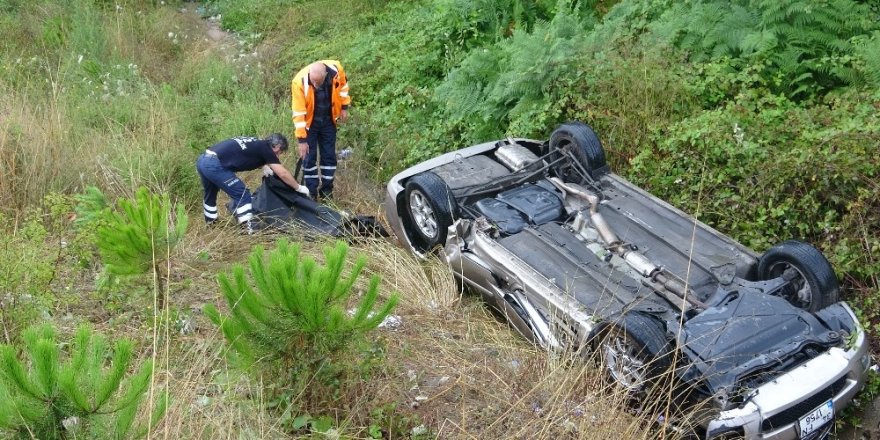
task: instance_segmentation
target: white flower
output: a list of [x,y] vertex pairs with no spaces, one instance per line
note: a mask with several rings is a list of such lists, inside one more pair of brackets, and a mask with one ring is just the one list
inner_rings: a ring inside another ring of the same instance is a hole
[[82,56],[84,55],[79,55],[77,62],[77,64],[80,64],[82,61],[84,57]]
[[735,123],[733,133],[737,145],[742,145],[742,144],[744,140],[744,130],[737,124],[739,123]]
[[65,418],[62,422],[62,426],[65,430],[69,430],[79,425],[79,419],[75,416],[71,416],[73,417]]

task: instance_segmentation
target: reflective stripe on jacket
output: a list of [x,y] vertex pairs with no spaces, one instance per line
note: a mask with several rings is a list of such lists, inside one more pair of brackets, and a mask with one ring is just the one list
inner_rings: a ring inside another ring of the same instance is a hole
[[[294,76],[291,87],[292,103],[292,118],[295,128],[295,135],[299,140],[307,137],[307,130],[312,124],[315,106],[315,95],[314,90],[309,81],[309,66],[305,66]],[[331,102],[331,113],[334,124],[342,112],[343,106],[350,105],[349,88],[345,73],[339,61],[333,60],[321,60],[320,62],[336,73],[332,81]]]

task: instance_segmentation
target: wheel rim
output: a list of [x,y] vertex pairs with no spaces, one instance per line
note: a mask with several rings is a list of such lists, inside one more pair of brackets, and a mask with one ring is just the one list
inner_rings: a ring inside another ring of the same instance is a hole
[[608,336],[602,344],[602,349],[606,366],[613,379],[628,390],[636,390],[640,388],[644,382],[645,378],[645,363],[639,359],[639,352],[638,347],[631,343],[631,339],[620,333],[615,333]]
[[410,195],[409,202],[409,207],[412,218],[416,226],[419,230],[421,234],[428,238],[432,239],[436,238],[438,231],[436,216],[427,199],[421,191],[413,190]]
[[797,275],[789,281],[790,287],[786,288],[783,293],[783,297],[792,304],[799,308],[808,309],[812,303],[813,293],[809,283],[807,282],[803,272],[795,266],[784,262],[778,262],[769,266],[769,270],[770,278],[774,278],[783,275],[786,271],[791,270]]

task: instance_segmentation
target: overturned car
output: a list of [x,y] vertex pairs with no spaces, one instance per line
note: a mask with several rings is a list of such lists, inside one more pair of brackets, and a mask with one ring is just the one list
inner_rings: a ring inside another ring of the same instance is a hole
[[833,428],[833,418],[862,387],[870,361],[865,335],[849,305],[838,300],[838,281],[829,263],[819,251],[805,242],[786,241],[758,254],[609,171],[599,138],[589,126],[573,121],[559,126],[548,141],[512,138],[480,144],[436,157],[398,173],[388,184],[384,209],[390,226],[401,243],[421,256],[437,250],[460,279],[477,291],[527,338],[549,349],[595,350],[611,381],[628,392],[637,393],[649,386],[659,370],[673,370],[675,381],[710,408],[696,430],[704,438],[821,439]]

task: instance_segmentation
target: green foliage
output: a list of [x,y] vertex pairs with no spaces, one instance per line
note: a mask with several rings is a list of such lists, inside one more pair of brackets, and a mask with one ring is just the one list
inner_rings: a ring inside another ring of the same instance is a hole
[[96,244],[108,275],[115,276],[140,275],[152,271],[156,281],[159,294],[159,306],[163,309],[165,302],[164,280],[167,275],[166,265],[171,256],[171,252],[184,235],[188,222],[188,218],[181,204],[176,205],[174,218],[168,195],[153,195],[145,188],[141,187],[137,191],[134,199],[121,198],[114,209],[109,208],[103,194],[96,188],[89,188],[85,194],[79,197],[77,211],[83,220],[93,220],[97,238]]
[[81,194],[74,196],[77,203],[75,207],[76,216],[75,224],[85,226],[94,225],[100,222],[110,212],[110,207],[105,195],[96,187],[90,186]]
[[[56,262],[60,256],[60,249],[47,244],[48,233],[37,215],[31,215],[25,223],[9,231],[4,228],[0,232],[0,292],[0,325],[2,325],[3,339],[8,342],[18,335],[19,331],[44,313],[52,304],[49,287],[56,274]],[[36,214],[39,210],[31,209],[28,214]],[[6,223],[4,216],[0,215],[0,222]]]
[[[830,226],[852,210],[851,202],[860,200],[858,192],[866,177],[875,174],[878,166],[870,148],[864,145],[865,136],[871,138],[878,135],[876,121],[868,107],[803,110],[781,96],[764,95],[746,96],[722,109],[703,113],[672,126],[662,139],[658,139],[659,150],[645,150],[633,161],[635,175],[647,186],[664,197],[695,212],[699,206],[704,219],[737,237],[752,247],[764,248],[791,235],[815,241],[832,232]],[[860,112],[865,124],[858,128],[852,120]],[[731,218],[727,212],[742,212]]]
[[218,278],[222,292],[230,309],[230,316],[224,316],[212,305],[206,306],[205,312],[222,330],[230,345],[231,351],[247,366],[258,362],[270,367],[280,364],[284,374],[290,374],[293,379],[300,373],[317,374],[317,368],[329,358],[356,344],[369,331],[377,327],[388,315],[398,302],[397,296],[393,295],[382,305],[377,304],[379,276],[372,277],[352,313],[347,310],[357,280],[366,263],[366,257],[359,257],[348,271],[350,275],[343,277],[348,248],[342,241],[324,249],[325,265],[320,267],[313,258],[300,256],[300,248],[281,239],[277,248],[264,258],[263,249],[257,246],[250,256],[249,277],[242,266],[235,266],[230,274],[220,274]]
[[275,27],[288,8],[300,2],[299,0],[253,0],[245,2],[233,0],[211,0],[205,3],[210,8],[221,13],[223,27],[238,32],[249,32],[253,33],[270,31]]
[[[516,29],[511,37],[474,53],[465,59],[460,66],[450,72],[445,82],[437,87],[437,99],[441,101],[450,119],[469,127],[466,139],[475,141],[500,137],[505,126],[523,136],[536,135],[545,131],[547,126],[559,116],[553,86],[572,72],[575,66],[571,63],[583,42],[581,30],[590,27],[588,23],[569,13],[563,8],[549,23],[539,22],[531,33]],[[437,152],[411,151],[410,160],[425,160],[424,153],[433,154]]]
[[369,438],[377,439],[388,438],[408,438],[414,440],[437,438],[437,434],[431,431],[417,418],[401,414],[401,411],[396,403],[390,403],[375,408],[370,411],[370,424],[368,428],[368,434]]
[[[21,346],[0,345],[0,394],[3,398],[0,407],[0,431],[19,439],[111,438],[116,439],[142,438],[163,418],[168,402],[168,393],[158,393],[148,424],[137,426],[134,421],[151,385],[153,367],[150,361],[144,363],[126,379],[126,373],[133,362],[133,344],[126,339],[116,340],[111,349],[106,338],[93,332],[88,326],[80,327],[65,356],[56,340],[56,330],[48,325],[28,328],[23,334]],[[19,359],[19,350],[26,353],[26,359]]]
[[[135,275],[145,273],[170,257],[170,253],[185,233],[188,219],[182,205],[176,205],[175,216],[171,218],[171,205],[167,194],[162,196],[152,194],[144,187],[138,189],[134,199],[120,199],[115,210],[104,209],[101,215],[103,223],[99,223],[97,228],[98,248],[108,272],[113,275]],[[93,200],[100,198],[97,188],[90,188],[78,208],[79,212],[87,213],[87,208],[100,208],[102,204]]]
[[60,287],[67,287],[72,282],[67,275],[68,265],[77,266],[73,269],[76,273],[93,258],[88,234],[75,234],[70,228],[71,198],[55,193],[46,196],[40,206],[31,206],[22,213],[20,218],[8,218],[0,213],[0,223],[6,226],[0,228],[0,293],[0,325],[3,341],[10,342],[17,338],[21,329],[53,311],[53,307],[70,299]]
[[516,29],[528,32],[539,22],[548,20],[554,16],[556,0],[438,0],[435,4],[435,12],[442,26],[448,30],[449,45],[460,50],[469,50],[509,36]]
[[866,80],[868,85],[876,89],[880,88],[880,30],[874,32],[869,36],[861,36],[853,39],[856,54],[863,64],[860,67]]
[[[607,17],[610,22],[604,38],[604,42],[615,42],[623,35],[649,41],[656,45],[671,45],[686,53],[692,61],[701,62],[727,59],[733,69],[751,69],[759,72],[762,80],[773,92],[797,99],[811,99],[842,85],[863,83],[864,79],[853,38],[878,29],[876,16],[867,5],[851,0],[828,0],[820,4],[807,0],[742,0],[734,1],[708,0],[693,2],[623,2]],[[629,29],[629,33],[614,30],[615,26]]]

